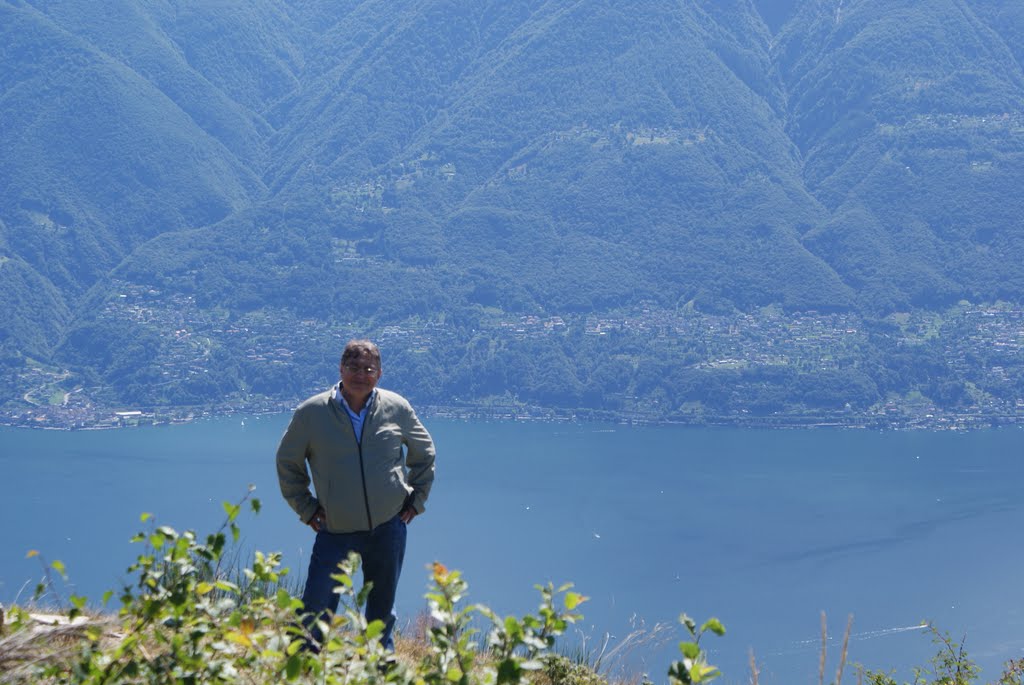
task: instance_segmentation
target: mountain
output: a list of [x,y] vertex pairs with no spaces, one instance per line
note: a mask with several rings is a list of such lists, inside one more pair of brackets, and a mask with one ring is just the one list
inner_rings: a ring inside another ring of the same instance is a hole
[[1021,180],[1021,111],[1024,75],[1010,45],[966,3],[940,0],[921,3],[864,2],[839,4],[834,9],[808,4],[780,35],[777,64],[789,94],[793,115],[787,130],[804,157],[804,180],[809,191],[830,211],[829,220],[805,235],[805,244],[834,268],[847,283],[859,291],[866,306],[884,310],[939,305],[962,299],[1019,298],[1022,281],[1015,265],[1021,263],[1020,205],[1012,199]]
[[[167,231],[211,223],[249,205],[264,193],[263,183],[243,157],[255,155],[262,136],[231,100],[205,102],[200,79],[190,78],[151,43],[139,16],[121,16],[115,24],[97,18],[105,44],[94,44],[85,25],[68,26],[27,4],[1,3],[0,31],[5,69],[0,77],[0,143],[5,152],[0,171],[0,216],[4,220],[4,255],[18,265],[18,275],[1,289],[11,296],[13,312],[5,330],[19,346],[28,345],[42,353],[60,336],[68,307],[74,309],[80,296],[117,266],[134,248]],[[159,84],[114,54],[120,42],[149,45],[145,60],[166,87],[180,77],[180,105]],[[49,317],[42,327],[51,330],[49,346],[29,342],[35,332],[20,333],[19,319]],[[37,310],[41,290],[55,306]]]
[[[1024,10],[997,0],[865,0],[549,1],[367,0],[190,4],[116,1],[99,8],[71,2],[1,2],[0,145],[0,296],[11,315],[0,324],[0,341],[9,370],[41,364],[65,368],[103,402],[200,403],[212,397],[292,397],[320,379],[344,332],[395,333],[395,364],[428,401],[513,395],[535,403],[615,409],[626,398],[658,397],[668,415],[699,399],[708,373],[717,387],[729,377],[704,369],[721,347],[680,339],[685,317],[751,317],[767,327],[777,312],[851,318],[853,328],[878,331],[859,343],[838,379],[820,377],[823,364],[750,361],[738,385],[782,387],[783,406],[872,406],[889,396],[955,383],[962,405],[991,395],[985,380],[948,367],[913,378],[884,362],[892,319],[913,311],[941,315],[961,301],[1019,303],[1024,297],[1024,252],[1017,187],[1024,171]],[[662,312],[654,329],[617,336],[603,351],[574,327],[640,312]],[[532,317],[575,322],[541,348],[508,322]],[[821,397],[795,393],[792,373],[838,386]],[[607,354],[635,364],[627,379],[607,379],[598,359]],[[432,381],[438,362],[424,352],[450,346],[452,378]],[[670,383],[639,378],[637,369],[654,365]],[[11,397],[23,393],[25,373],[10,373]],[[719,405],[731,411],[752,400],[728,395]],[[539,355],[543,362],[518,375],[514,369]],[[678,375],[685,368],[700,376],[696,385]],[[265,376],[268,358],[285,370]]]

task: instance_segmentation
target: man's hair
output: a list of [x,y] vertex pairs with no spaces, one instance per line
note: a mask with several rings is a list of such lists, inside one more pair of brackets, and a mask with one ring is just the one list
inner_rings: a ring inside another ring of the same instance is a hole
[[357,359],[367,353],[372,356],[378,368],[381,366],[381,356],[378,346],[374,343],[365,339],[352,340],[347,343],[341,356],[340,365],[343,366],[348,362]]

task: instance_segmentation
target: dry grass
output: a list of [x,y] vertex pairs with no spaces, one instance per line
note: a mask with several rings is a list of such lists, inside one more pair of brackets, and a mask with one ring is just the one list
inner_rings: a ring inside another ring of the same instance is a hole
[[428,634],[432,624],[429,614],[424,611],[418,614],[408,628],[404,630],[396,630],[395,641],[395,654],[404,663],[411,665],[422,662],[430,653],[430,644]]
[[[827,659],[828,637],[827,619],[826,612],[821,611],[821,645],[819,654],[818,671],[819,685],[825,685],[825,675]],[[849,640],[851,634],[853,622],[853,615],[849,614],[840,650],[839,663],[834,680],[831,685],[840,685],[847,661]],[[751,685],[758,685],[760,671],[757,664],[753,650],[749,653],[750,681]],[[858,669],[858,685],[862,683],[863,670]]]
[[842,676],[845,668],[847,657],[849,640],[852,628],[853,620],[853,615],[849,614],[848,620],[842,644],[840,655],[840,662],[836,674],[835,685],[841,685]]
[[[846,627],[841,647],[839,663],[834,681],[834,685],[841,685],[842,676],[845,669],[848,653],[848,645],[853,623],[853,615],[849,614]],[[819,664],[819,685],[824,685],[828,637],[827,630],[827,618],[826,614],[823,610],[821,613],[821,634],[822,640]]]
[[[604,636],[599,647],[590,650],[586,639],[581,639],[580,646],[568,654],[556,654],[546,658],[549,668],[531,673],[530,682],[535,685],[638,685],[643,677],[640,673],[625,673],[625,657],[636,649],[664,644],[664,634],[669,631],[669,627],[659,624],[652,629],[636,628],[621,640],[614,641],[608,634]],[[416,616],[408,627],[396,632],[395,646],[398,659],[410,667],[425,660],[430,654],[429,631],[433,624],[429,615],[424,612]],[[478,666],[496,665],[486,649],[481,648],[477,653],[475,660]]]
[[822,611],[821,614],[821,646],[819,664],[819,685],[824,685],[824,678],[826,662],[828,633],[827,635],[827,621],[826,612]]
[[24,682],[35,667],[44,664],[69,659],[76,652],[81,641],[90,628],[98,629],[105,639],[112,643],[121,638],[116,630],[119,626],[115,618],[100,614],[85,614],[71,621],[64,615],[31,611],[29,624],[14,632],[9,625],[3,625],[0,631],[0,683]]

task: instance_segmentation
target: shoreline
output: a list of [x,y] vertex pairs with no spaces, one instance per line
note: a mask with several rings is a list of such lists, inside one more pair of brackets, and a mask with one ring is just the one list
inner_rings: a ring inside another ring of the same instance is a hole
[[[581,408],[572,409],[534,406],[480,405],[438,405],[422,404],[417,411],[425,418],[486,421],[564,423],[591,422],[641,426],[682,426],[796,430],[801,429],[834,428],[866,430],[937,430],[960,431],[1024,425],[1024,414],[948,413],[904,414],[844,414],[819,413],[756,415],[747,413],[727,414],[704,414],[685,417],[658,417],[639,413]],[[67,407],[45,407],[0,414],[0,426],[38,430],[83,431],[111,430],[147,426],[180,425],[202,420],[240,415],[259,416],[291,413],[298,401],[267,401],[248,406],[244,404],[197,406],[125,408],[99,407],[69,411]]]

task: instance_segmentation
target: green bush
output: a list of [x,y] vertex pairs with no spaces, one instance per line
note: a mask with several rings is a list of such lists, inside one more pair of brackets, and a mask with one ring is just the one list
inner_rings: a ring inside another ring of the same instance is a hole
[[[556,640],[582,616],[576,610],[588,599],[568,586],[537,586],[541,599],[536,613],[502,617],[484,605],[463,603],[468,586],[460,572],[435,561],[431,568],[425,645],[400,658],[381,645],[382,621],[367,622],[362,612],[370,587],[357,588],[354,578],[361,562],[356,554],[341,563],[334,578],[341,601],[337,614],[317,624],[323,637],[318,650],[308,648],[314,636],[298,619],[303,604],[287,587],[280,554],[255,552],[252,562],[241,567],[233,550],[241,535],[237,520],[247,502],[254,513],[261,507],[250,491],[238,504],[224,503],[226,518],[219,530],[201,539],[194,533],[157,525],[148,513],[141,518],[150,528],[132,539],[145,547],[129,570],[131,581],[121,590],[118,613],[88,616],[87,598],[75,595],[63,599],[52,574],[66,575],[61,561],[44,564],[47,575],[36,591],[37,599],[49,591],[68,607],[66,624],[42,627],[25,608],[12,607],[0,615],[0,682],[17,684],[47,682],[97,685],[109,683],[190,684],[236,683],[316,683],[326,685],[517,685],[528,682],[540,685],[607,685],[597,665],[555,652]],[[725,635],[723,623],[714,617],[700,625],[684,614],[679,617],[688,637],[678,644],[682,658],[668,666],[668,685],[705,684],[721,675],[699,643],[706,633]],[[939,651],[928,668],[916,669],[912,685],[974,685],[980,673],[962,645],[932,628]],[[1024,685],[1023,659],[1007,663],[997,685]],[[871,670],[861,673],[870,685],[899,685],[891,674]],[[835,683],[842,678],[849,626]],[[756,685],[758,669],[751,654],[752,682]],[[824,631],[820,680],[824,683]],[[111,591],[102,598],[104,606],[114,597]]]
[[[356,589],[357,554],[339,565],[336,590],[341,596],[340,611],[317,624],[323,636],[318,650],[307,649],[314,636],[297,620],[303,606],[281,582],[288,570],[280,568],[281,555],[256,552],[252,563],[240,570],[231,567],[229,537],[237,543],[240,533],[236,520],[246,502],[258,513],[260,501],[247,495],[239,504],[224,503],[227,518],[219,530],[201,539],[192,531],[179,532],[168,526],[157,526],[147,514],[141,518],[151,526],[132,540],[145,546],[129,570],[133,581],[122,589],[117,616],[86,621],[78,630],[40,633],[28,611],[16,607],[8,613],[9,636],[0,640],[2,682],[133,683],[225,683],[229,682],[430,685],[514,685],[543,669],[558,636],[581,616],[574,611],[587,599],[569,587],[538,586],[542,598],[536,614],[502,617],[483,605],[462,605],[467,586],[460,573],[435,562],[430,573],[428,645],[418,663],[405,663],[383,647],[379,639],[384,627],[381,621],[366,622],[362,610],[370,588]],[[69,596],[68,620],[75,621],[86,611],[86,597]],[[37,589],[37,597],[54,587],[50,571],[65,575],[64,565],[57,560],[47,566],[47,579]],[[474,625],[481,619],[487,627],[483,635]],[[103,599],[105,605],[114,595],[109,591]]]

